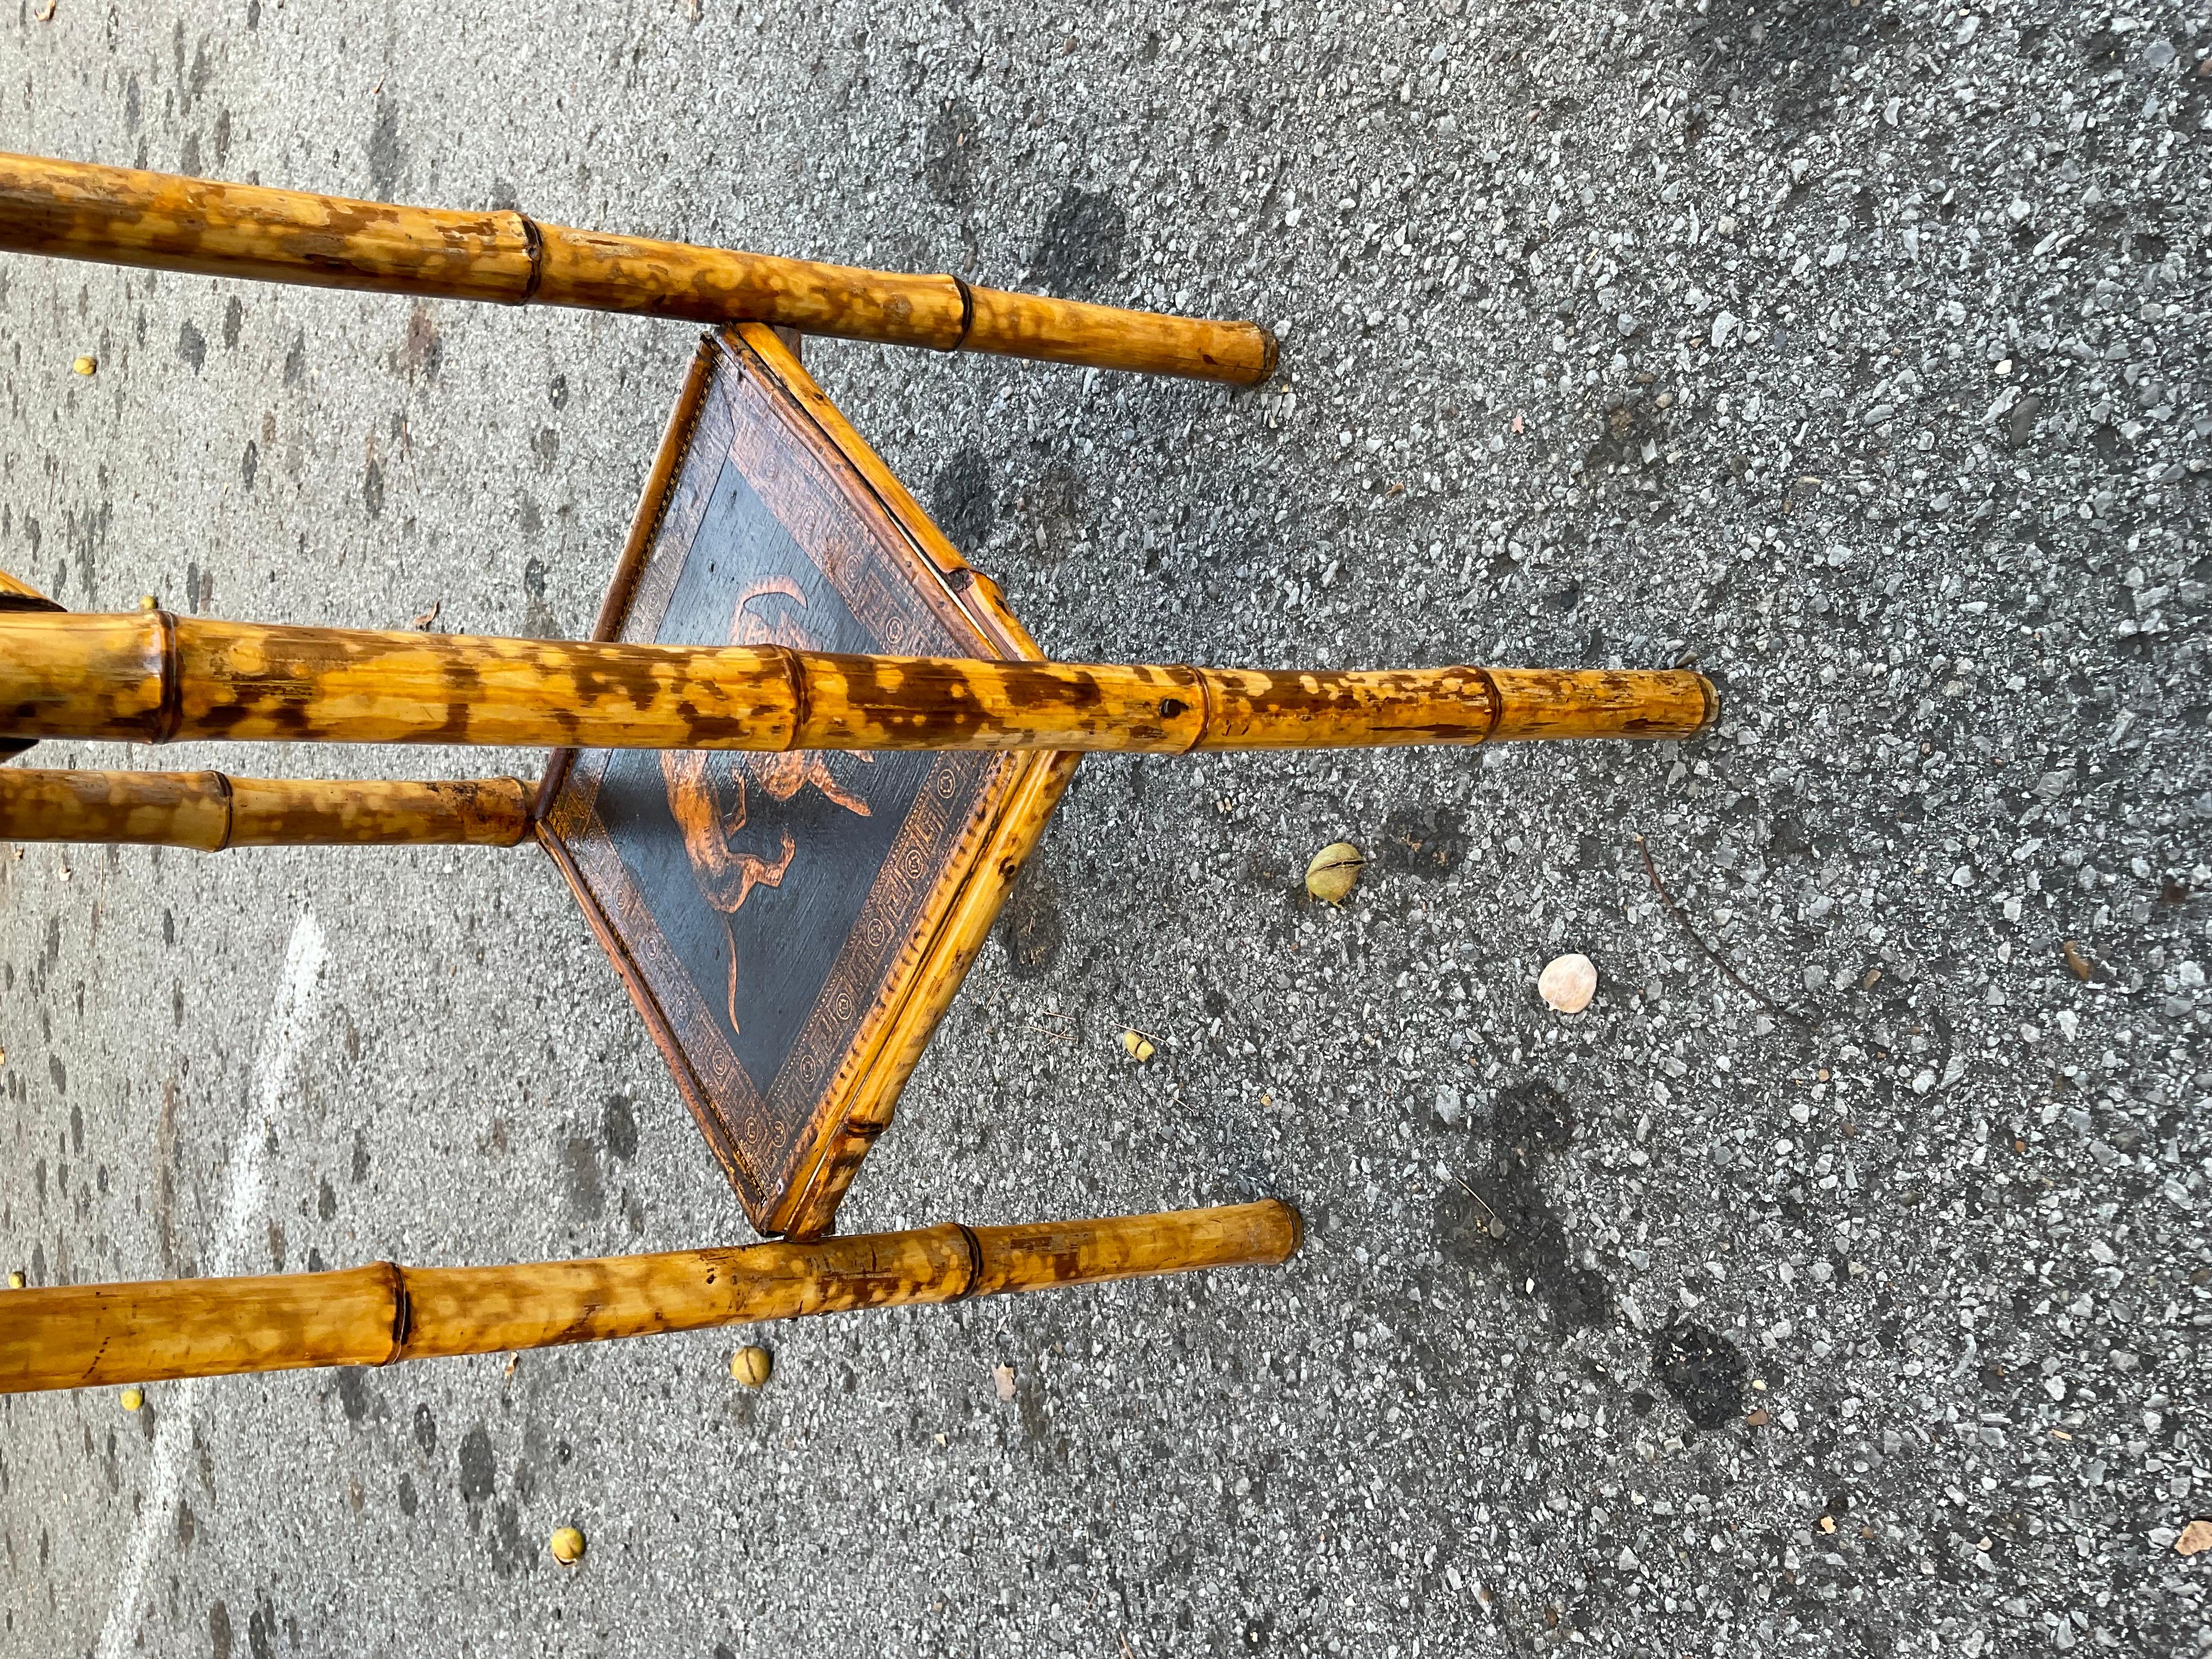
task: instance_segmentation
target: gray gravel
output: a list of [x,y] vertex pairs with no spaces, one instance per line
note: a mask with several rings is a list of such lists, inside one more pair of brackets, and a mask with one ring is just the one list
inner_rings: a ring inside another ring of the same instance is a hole
[[[773,1328],[768,1389],[729,1382],[730,1336],[153,1389],[135,1418],[106,1390],[0,1407],[8,1653],[1305,1654],[2203,1652],[2207,1564],[2174,1544],[2212,1502],[2204,1426],[2212,781],[2205,670],[2209,19],[2179,7],[1680,6],[749,7],[665,0],[516,17],[489,5],[20,3],[0,33],[0,145],[905,266],[1280,324],[1285,372],[1260,395],[823,343],[817,373],[1056,653],[1080,658],[1325,664],[1701,665],[1726,695],[1718,732],[1691,745],[1085,763],[1010,928],[978,968],[844,1212],[849,1229],[1129,1211],[1279,1192],[1308,1215],[1310,1243],[1289,1269]],[[0,1247],[37,1284],[366,1261],[480,1262],[742,1240],[745,1229],[604,960],[549,868],[530,853],[150,854],[36,847],[0,859],[0,1016],[10,1139]],[[80,609],[166,601],[225,616],[572,635],[586,628],[688,352],[685,326],[307,293],[6,260],[0,561]],[[206,750],[169,764],[468,774],[483,757]],[[1372,860],[1340,912],[1299,902],[1305,859],[1341,836]],[[326,941],[289,1051],[269,1033],[288,943]],[[1599,963],[1593,1010],[1555,1017],[1533,982],[1561,950]],[[564,1523],[591,1543],[569,1570],[544,1544]],[[64,744],[47,763],[149,763]]]

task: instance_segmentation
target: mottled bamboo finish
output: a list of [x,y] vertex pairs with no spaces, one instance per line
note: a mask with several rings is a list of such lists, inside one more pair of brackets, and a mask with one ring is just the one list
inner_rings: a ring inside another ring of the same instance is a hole
[[182,738],[769,750],[957,749],[1145,751],[1470,744],[1497,738],[1681,738],[1703,728],[1717,706],[1711,684],[1690,671],[1493,671],[1461,666],[1423,670],[1285,672],[843,655],[768,646],[714,647],[556,641],[231,623],[156,611],[111,615],[0,612],[0,737],[162,743]]
[[0,610],[58,611],[63,607],[30,586],[4,571],[0,571]]
[[472,213],[401,206],[37,157],[0,155],[0,249],[211,275],[512,304],[540,304],[678,318],[712,324],[751,319],[812,333],[951,351],[966,350],[1249,385],[1265,380],[1275,367],[1276,343],[1267,330],[1249,322],[1176,318],[975,287],[949,275],[902,275],[544,224],[513,211]]
[[[63,610],[55,601],[3,570],[0,570],[0,611],[33,611],[55,612]],[[34,746],[35,739],[10,738],[0,734],[0,763]]]
[[528,791],[511,777],[441,781],[270,780],[231,776],[219,772],[171,773],[88,771],[0,768],[0,842],[76,842],[176,847],[212,852],[243,846],[397,845],[450,844],[512,847],[529,836],[532,820]]
[[401,1360],[537,1348],[892,1305],[928,1304],[1220,1267],[1280,1264],[1301,1242],[1297,1213],[1273,1201],[1124,1218],[973,1229],[953,1224],[888,1234],[626,1257],[477,1268],[404,1268],[386,1262],[331,1273],[47,1288],[0,1293],[0,1392],[12,1393],[326,1365],[383,1365]]
[[823,1141],[814,1165],[793,1181],[763,1218],[763,1230],[794,1238],[818,1237],[832,1226],[837,1205],[867,1153],[890,1123],[899,1095],[986,941],[1025,859],[1030,856],[1081,759],[1079,753],[1055,754],[1019,784],[994,832],[994,856],[980,864],[957,896],[940,934],[933,941],[906,1005],[883,1034],[882,1045],[862,1073],[837,1133]]

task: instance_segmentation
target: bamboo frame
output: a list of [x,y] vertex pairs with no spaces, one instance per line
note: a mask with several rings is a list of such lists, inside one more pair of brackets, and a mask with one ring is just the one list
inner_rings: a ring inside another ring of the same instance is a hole
[[212,853],[242,846],[517,845],[530,837],[533,826],[531,791],[512,777],[441,781],[268,780],[231,776],[220,772],[173,773],[56,770],[0,767],[0,842],[81,842],[174,847]]
[[1493,739],[1690,737],[1712,720],[1717,696],[1705,677],[1689,671],[1543,671],[1454,666],[1424,670],[1285,672],[842,655],[770,646],[718,647],[526,640],[235,623],[155,611],[103,615],[0,611],[0,738],[159,742],[213,739],[770,750],[957,749],[1163,752],[1477,744]]
[[209,275],[518,305],[534,304],[678,318],[711,324],[752,319],[805,332],[949,351],[969,351],[1251,386],[1267,380],[1275,368],[1277,343],[1270,331],[1251,322],[1193,319],[994,290],[947,275],[903,275],[579,229],[535,221],[516,211],[465,212],[403,206],[46,158],[0,155],[0,250]]
[[635,1256],[473,1268],[402,1267],[388,1262],[330,1273],[44,1288],[0,1294],[0,1392],[15,1393],[331,1365],[380,1366],[406,1360],[527,1349],[721,1327],[873,1307],[930,1304],[1222,1267],[1282,1264],[1299,1248],[1302,1224],[1289,1205],[1267,1201],[1140,1216],[994,1227],[949,1224],[902,1232]]

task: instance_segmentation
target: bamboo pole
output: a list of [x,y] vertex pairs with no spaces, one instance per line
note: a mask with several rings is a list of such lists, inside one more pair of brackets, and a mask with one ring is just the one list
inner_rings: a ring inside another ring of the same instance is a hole
[[0,768],[0,842],[81,842],[175,847],[211,852],[242,846],[399,845],[458,844],[508,847],[528,837],[533,819],[529,791],[512,777],[441,781],[268,780],[231,776],[219,772],[173,773],[88,771]]
[[1477,744],[1492,738],[1686,737],[1713,718],[1717,696],[1703,676],[1686,671],[1540,671],[1454,666],[1424,670],[1281,672],[838,655],[770,646],[720,647],[554,641],[234,623],[154,611],[116,614],[0,613],[0,738],[146,742],[216,739],[774,750],[954,749],[1163,751]]
[[54,611],[63,609],[55,601],[3,570],[0,570],[0,610],[18,611]]
[[319,1273],[44,1288],[0,1294],[0,1392],[12,1393],[331,1365],[384,1365],[404,1360],[520,1350],[714,1328],[881,1306],[927,1304],[1223,1267],[1281,1264],[1298,1248],[1302,1229],[1295,1210],[1273,1201],[1139,1216],[1002,1227],[938,1226],[902,1232],[654,1255],[477,1268],[404,1268],[390,1262]]
[[[60,611],[62,607],[46,595],[3,570],[0,570],[0,611]],[[3,762],[33,746],[34,739],[15,739],[0,735],[0,762]]]
[[964,350],[1248,385],[1265,380],[1275,367],[1276,340],[1253,322],[1183,319],[975,287],[950,275],[904,275],[578,229],[534,221],[515,211],[467,212],[409,207],[38,157],[0,155],[0,249],[209,275],[512,304],[536,304],[657,315],[712,324],[752,319],[801,331],[950,351]]

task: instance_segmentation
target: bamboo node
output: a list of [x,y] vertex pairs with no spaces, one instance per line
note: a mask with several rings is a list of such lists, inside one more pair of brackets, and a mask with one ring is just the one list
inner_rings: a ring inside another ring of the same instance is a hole
[[405,1271],[398,1264],[386,1261],[380,1264],[386,1271],[391,1279],[393,1304],[393,1314],[391,1351],[382,1364],[389,1364],[403,1358],[412,1325],[412,1307]]
[[166,610],[149,607],[159,636],[159,661],[160,697],[150,741],[154,744],[165,744],[173,740],[181,724],[183,710],[183,674],[176,617]]
[[956,1222],[952,1224],[957,1228],[965,1243],[968,1257],[968,1274],[964,1286],[950,1300],[961,1301],[969,1299],[975,1295],[983,1279],[984,1264],[982,1247],[977,1235],[967,1224]]
[[222,809],[222,825],[221,832],[210,851],[220,852],[230,848],[236,829],[236,811],[235,793],[230,777],[222,772],[210,771],[202,775],[207,779],[210,789],[220,798]]
[[1199,715],[1192,738],[1182,752],[1188,754],[1196,752],[1212,733],[1216,715],[1212,676],[1185,664],[1182,670],[1188,674],[1195,696]]
[[789,685],[792,707],[792,719],[789,737],[782,746],[787,751],[799,747],[807,731],[811,714],[808,676],[797,652],[788,646],[774,647],[778,653]]
[[1488,713],[1488,720],[1483,736],[1479,741],[1487,743],[1494,738],[1503,716],[1503,703],[1496,682],[1487,669],[1477,667],[1471,671],[1480,683]]
[[956,274],[949,277],[956,287],[961,303],[961,314],[957,337],[945,350],[956,353],[965,347],[973,326],[975,307],[973,290],[964,280]]
[[537,222],[526,215],[518,212],[514,215],[520,223],[528,260],[528,271],[521,294],[513,303],[527,306],[535,299],[543,280],[545,259],[544,236]]

